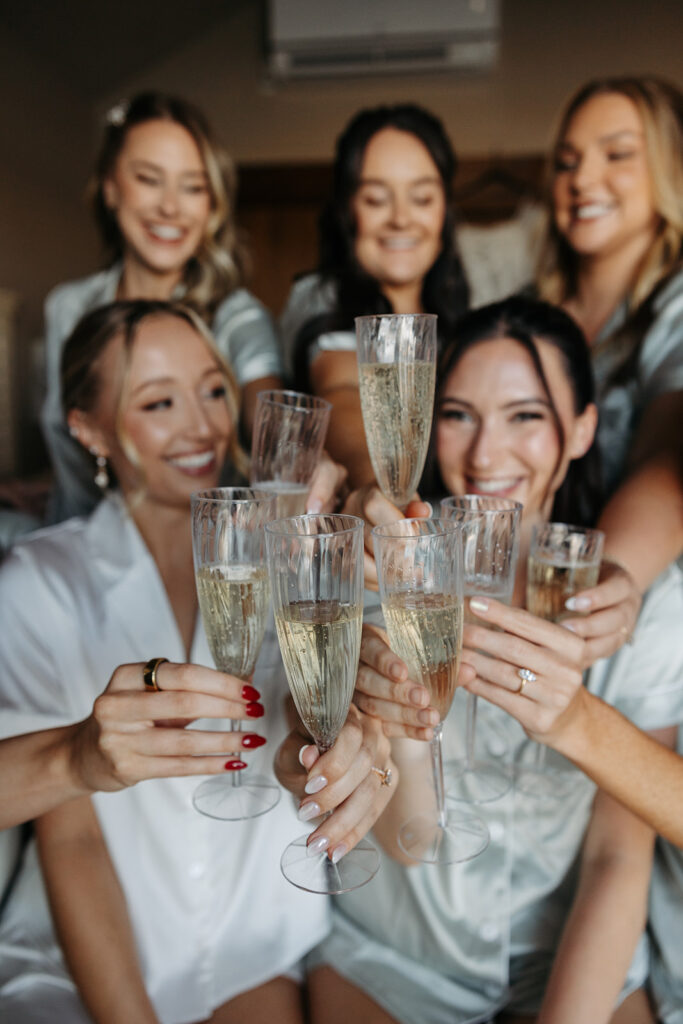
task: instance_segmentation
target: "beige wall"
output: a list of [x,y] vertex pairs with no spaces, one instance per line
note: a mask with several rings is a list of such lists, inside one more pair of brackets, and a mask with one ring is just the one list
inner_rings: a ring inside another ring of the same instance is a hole
[[[40,447],[37,443],[34,412],[39,400],[36,377],[40,380],[40,371],[32,368],[38,353],[32,343],[42,333],[42,307],[45,294],[55,283],[87,271],[92,266],[98,250],[81,199],[83,182],[91,156],[92,113],[87,103],[61,84],[56,77],[30,57],[16,42],[4,35],[0,45],[0,287],[17,296],[15,338],[10,355],[16,466],[22,471],[30,470],[40,463]],[[11,460],[3,459],[3,466],[11,465]]]
[[676,0],[503,0],[502,57],[496,72],[477,78],[440,75],[323,81],[272,86],[265,82],[262,61],[262,4],[254,0],[232,1],[230,14],[218,29],[130,82],[107,101],[143,87],[156,87],[188,95],[205,109],[234,156],[241,161],[294,161],[329,157],[336,134],[352,113],[363,105],[409,98],[428,106],[443,118],[460,152],[467,155],[535,152],[545,147],[551,123],[560,104],[575,87],[589,77],[611,73],[656,71],[683,85],[683,4]]

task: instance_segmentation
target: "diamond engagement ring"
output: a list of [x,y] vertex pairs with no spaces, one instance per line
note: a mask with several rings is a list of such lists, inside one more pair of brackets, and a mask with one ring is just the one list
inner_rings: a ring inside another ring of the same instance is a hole
[[517,693],[521,695],[527,682],[534,682],[537,678],[536,674],[532,671],[526,668],[520,668],[517,673],[521,681]]

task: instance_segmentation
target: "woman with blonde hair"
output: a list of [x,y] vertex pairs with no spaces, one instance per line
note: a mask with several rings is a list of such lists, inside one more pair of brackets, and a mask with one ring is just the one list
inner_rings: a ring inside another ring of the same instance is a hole
[[[192,804],[194,778],[148,778],[183,766],[159,763],[157,772],[140,771],[140,754],[172,754],[184,733],[183,752],[208,759],[207,771],[234,777],[247,767],[268,775],[282,740],[290,756],[278,755],[278,767],[293,777],[302,739],[292,740],[284,699],[287,689],[273,625],[268,629],[250,682],[226,674],[209,681],[212,658],[198,612],[190,523],[190,494],[216,486],[225,457],[239,458],[235,427],[239,395],[229,370],[195,312],[168,303],[136,299],[98,308],[81,321],[66,343],[61,371],[65,416],[79,442],[106,460],[118,484],[87,518],[75,518],[39,532],[15,546],[0,572],[0,677],[1,733],[4,737],[82,722],[115,667],[128,662],[127,687],[140,691],[143,679],[130,663],[147,663],[151,691],[107,695],[140,706],[139,715],[128,714],[129,743],[123,782],[148,777],[135,786],[91,795],[89,784],[64,804],[37,809],[36,838],[0,930],[0,1018],[10,1024],[57,1020],[74,1024],[87,1020],[227,1024],[241,1020],[302,1024],[299,959],[329,927],[325,901],[311,901],[280,875],[280,852],[303,828],[289,799],[284,799],[267,814],[228,825],[197,814]],[[325,838],[331,855],[353,847],[391,795],[369,767],[388,764],[388,746],[378,722],[352,709],[333,749],[317,761],[330,786],[317,799],[332,815],[310,835]],[[205,688],[201,701],[171,692],[198,671]],[[215,719],[184,729],[193,710]],[[53,933],[37,862],[39,857],[55,928]],[[231,719],[244,721],[244,731],[232,732]],[[165,661],[203,666],[203,671]]]
[[58,286],[48,297],[46,305],[47,395],[42,416],[44,432],[57,479],[50,519],[59,520],[90,511],[99,498],[86,457],[69,436],[60,407],[59,367],[63,343],[84,313],[117,299],[181,299],[210,326],[220,350],[232,368],[242,391],[242,427],[247,436],[250,432],[257,391],[281,386],[282,365],[275,331],[266,309],[243,287],[244,259],[237,237],[234,218],[236,178],[233,162],[214,141],[202,113],[184,100],[149,91],[112,108],[108,114],[104,138],[90,187],[94,214],[104,249],[107,269],[83,279]]
[[541,297],[561,305],[581,326],[590,344],[600,415],[598,434],[608,503],[599,524],[608,534],[607,552],[630,571],[642,592],[683,548],[683,485],[680,472],[680,447],[683,406],[683,94],[671,84],[654,77],[620,77],[592,81],[578,91],[564,110],[551,155],[550,194],[552,217],[536,283]]

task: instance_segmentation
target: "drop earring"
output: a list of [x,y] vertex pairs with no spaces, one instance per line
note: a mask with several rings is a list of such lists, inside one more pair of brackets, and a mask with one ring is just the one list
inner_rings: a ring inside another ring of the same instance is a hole
[[94,479],[95,484],[103,491],[105,491],[109,485],[109,476],[107,470],[107,460],[105,456],[98,453],[96,449],[92,448],[90,450],[96,459],[97,469]]

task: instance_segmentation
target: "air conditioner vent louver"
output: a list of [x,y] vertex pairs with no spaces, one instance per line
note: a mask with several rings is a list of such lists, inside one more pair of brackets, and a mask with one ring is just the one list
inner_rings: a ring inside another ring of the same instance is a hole
[[494,65],[498,55],[499,0],[422,0],[420,7],[411,0],[367,0],[359,6],[359,0],[347,0],[342,5],[335,0],[270,0],[270,48],[268,61],[270,73],[277,78],[320,77],[455,69],[484,70]]

